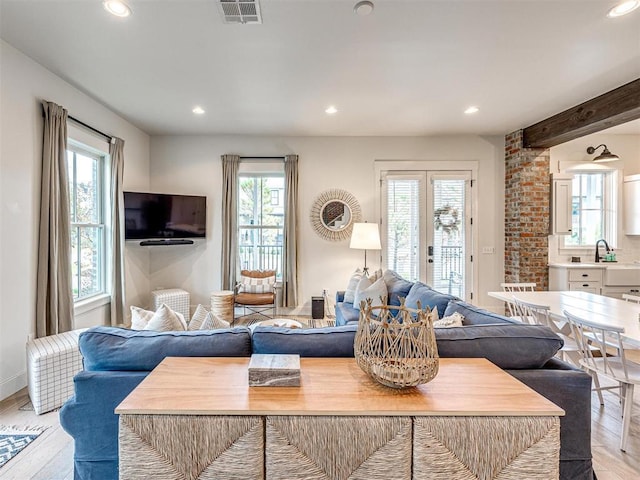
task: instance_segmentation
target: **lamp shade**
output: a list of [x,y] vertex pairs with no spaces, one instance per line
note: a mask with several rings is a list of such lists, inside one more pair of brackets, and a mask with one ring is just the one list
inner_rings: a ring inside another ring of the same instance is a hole
[[354,249],[375,250],[381,250],[381,244],[378,224],[374,223],[354,223],[350,243],[350,248]]

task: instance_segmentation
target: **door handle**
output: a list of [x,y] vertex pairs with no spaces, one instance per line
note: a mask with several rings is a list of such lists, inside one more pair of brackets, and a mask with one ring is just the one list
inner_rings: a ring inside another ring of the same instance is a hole
[[432,246],[428,246],[428,256],[433,256],[434,254],[434,247]]
[[428,263],[433,263],[433,259],[431,258],[429,258],[428,261]]

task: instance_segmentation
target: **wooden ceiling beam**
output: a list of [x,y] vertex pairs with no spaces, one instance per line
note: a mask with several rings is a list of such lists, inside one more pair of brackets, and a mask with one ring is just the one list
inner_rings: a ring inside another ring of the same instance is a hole
[[523,145],[527,148],[547,148],[624,123],[640,118],[640,78],[546,119],[523,129]]

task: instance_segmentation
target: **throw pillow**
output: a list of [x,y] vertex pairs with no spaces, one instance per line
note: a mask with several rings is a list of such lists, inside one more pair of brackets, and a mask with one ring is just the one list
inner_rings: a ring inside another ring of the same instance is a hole
[[433,323],[434,328],[446,328],[459,327],[463,326],[464,316],[457,312],[456,312],[451,315],[441,318],[443,319],[435,320]]
[[201,325],[200,330],[209,330],[226,328],[230,328],[230,323],[220,318],[216,315],[211,312],[208,312],[205,319]]
[[183,316],[183,315],[170,309],[167,305],[162,304],[154,314],[145,327],[144,330],[162,331],[184,331],[188,328]]
[[276,282],[275,275],[267,277],[260,278],[252,277],[241,275],[239,284],[239,288],[238,292],[243,293],[271,293]]
[[358,288],[356,292],[356,297],[354,303],[354,308],[359,309],[361,302],[371,298],[371,304],[374,308],[385,304],[387,295],[387,289],[384,280],[381,278],[372,283],[365,276],[358,285]]
[[348,285],[345,291],[344,296],[343,303],[349,303],[353,304],[355,299],[355,294],[358,284],[362,278],[363,274],[361,270],[357,269],[351,277],[349,281]]
[[383,277],[383,272],[381,269],[377,269],[379,270],[374,271],[369,277],[372,283]]
[[144,330],[149,321],[153,316],[155,312],[143,309],[135,306],[130,306],[131,316],[131,329],[136,330]]
[[207,317],[208,311],[203,305],[199,304],[196,309],[188,325],[188,330],[190,331],[199,330]]
[[413,284],[413,282],[406,280],[393,270],[386,270],[383,275],[383,278],[387,286],[388,294],[388,304],[397,306],[401,305],[400,298],[406,298]]

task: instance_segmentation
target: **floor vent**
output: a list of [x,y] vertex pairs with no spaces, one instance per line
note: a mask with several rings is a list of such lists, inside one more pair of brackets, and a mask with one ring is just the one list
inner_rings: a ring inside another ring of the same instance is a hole
[[258,0],[217,0],[223,17],[224,23],[229,24],[261,24],[262,20],[259,2]]

